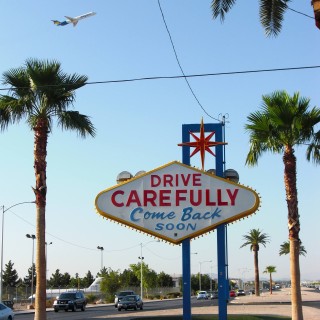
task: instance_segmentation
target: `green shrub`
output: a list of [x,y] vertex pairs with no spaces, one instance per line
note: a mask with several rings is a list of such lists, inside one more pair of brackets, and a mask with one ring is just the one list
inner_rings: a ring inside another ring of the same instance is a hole
[[96,296],[92,294],[87,294],[89,295],[86,295],[87,302],[89,303],[93,303],[97,300],[97,296]]
[[105,301],[109,303],[113,303],[115,298],[116,297],[112,294],[106,293],[105,296]]
[[181,297],[182,296],[180,292],[174,292],[167,294],[167,298],[171,299],[174,298]]

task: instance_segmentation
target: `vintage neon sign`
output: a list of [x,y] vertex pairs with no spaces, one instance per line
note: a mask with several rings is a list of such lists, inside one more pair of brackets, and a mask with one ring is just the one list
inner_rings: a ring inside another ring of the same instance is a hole
[[259,208],[259,196],[252,190],[246,187],[212,175],[175,161],[101,192],[96,196],[95,205],[98,213],[105,217],[175,244],[180,244],[185,238],[193,238],[212,230],[221,224],[231,222],[254,213]]

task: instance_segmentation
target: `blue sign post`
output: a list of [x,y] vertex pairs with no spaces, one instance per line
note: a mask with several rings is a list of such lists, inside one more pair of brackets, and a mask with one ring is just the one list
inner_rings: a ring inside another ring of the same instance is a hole
[[[228,288],[227,269],[226,260],[227,262],[226,231],[226,225],[222,223],[217,229],[218,266],[218,274],[219,316],[219,320],[227,320],[227,304],[229,292]],[[182,265],[183,275],[183,320],[191,320],[191,283],[190,260],[190,239],[185,239],[182,243],[182,252],[183,260],[182,258],[183,267]],[[216,156],[216,161],[215,165],[216,175],[223,178],[224,159],[223,158],[223,145],[217,145],[215,150]],[[200,124],[190,124],[186,125],[182,125],[182,143],[190,143],[190,132],[200,132]],[[222,142],[223,138],[223,123],[218,123],[216,124],[204,124],[204,132],[215,132],[216,137],[216,141]],[[183,164],[190,165],[190,146],[184,145],[182,149],[182,160]]]

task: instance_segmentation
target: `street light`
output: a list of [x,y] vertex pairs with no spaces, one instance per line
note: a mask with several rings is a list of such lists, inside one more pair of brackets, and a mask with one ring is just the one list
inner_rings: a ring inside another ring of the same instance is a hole
[[202,263],[212,262],[212,260],[208,261],[203,261],[199,262],[199,289],[201,292],[201,267]]
[[141,246],[141,256],[138,257],[138,259],[141,259],[140,268],[140,278],[141,276],[140,285],[140,295],[142,300],[143,296],[143,261],[144,257],[142,255],[142,243],[140,244]]
[[31,289],[31,305],[33,305],[33,294],[34,278],[34,241],[36,238],[37,237],[33,234],[29,235],[31,234],[26,234],[26,237],[32,239],[33,243],[32,252],[32,272]]
[[3,284],[3,255],[4,237],[4,213],[11,209],[12,208],[19,205],[29,203],[35,203],[35,201],[30,201],[32,202],[27,201],[29,202],[21,202],[13,205],[5,209],[5,206],[2,206],[2,227],[1,246],[1,262],[0,281],[0,302],[2,302]]
[[245,267],[246,268],[241,268],[237,270],[242,271],[241,274],[242,274],[241,283],[242,281],[242,286],[241,286],[244,291],[245,289],[245,273],[249,272],[251,269],[249,269]]
[[213,268],[217,266],[218,265],[211,265],[210,268],[211,272],[210,281],[210,291],[214,290],[213,289]]
[[99,271],[102,271],[103,267],[103,255],[104,247],[98,246],[97,245],[97,249],[101,251],[101,270]]
[[46,241],[45,244],[45,253],[46,267],[46,286],[47,284],[47,273],[48,269],[47,266],[48,268],[47,255],[47,246],[52,244],[52,242],[47,243]]
[[137,258],[141,260],[140,273],[141,271],[141,279],[140,284],[141,288],[141,292],[140,297],[141,295],[141,301],[143,298],[143,262],[144,258],[142,252],[142,247],[145,246],[150,243],[155,242],[160,242],[160,240],[152,240],[146,243],[147,244],[140,243],[141,251],[141,256],[140,256]]

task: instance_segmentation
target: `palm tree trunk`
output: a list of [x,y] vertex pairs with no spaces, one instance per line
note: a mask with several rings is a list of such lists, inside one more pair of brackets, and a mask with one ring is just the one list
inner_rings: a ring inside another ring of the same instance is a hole
[[256,296],[260,296],[259,283],[259,272],[258,255],[258,251],[257,249],[253,249],[254,255],[254,261],[255,277],[255,294]]
[[292,320],[303,320],[302,306],[302,302],[300,282],[300,277],[299,254],[299,242],[290,238],[290,263],[291,285],[291,292],[292,314]]
[[272,273],[270,273],[270,294],[272,294]]
[[37,274],[36,281],[35,318],[35,320],[46,320],[46,272],[45,249],[45,219],[46,197],[46,161],[47,149],[48,127],[46,120],[40,119],[34,128],[34,166],[36,181],[36,187],[33,189],[36,196],[36,204],[37,208],[36,213],[36,242],[37,246],[36,253],[36,270]]
[[288,211],[288,222],[290,246],[290,265],[291,287],[292,320],[303,320],[301,291],[300,282],[299,250],[300,242],[299,235],[300,229],[300,225],[298,209],[298,202],[296,182],[296,159],[293,148],[286,145],[283,158],[284,166],[284,178]]

